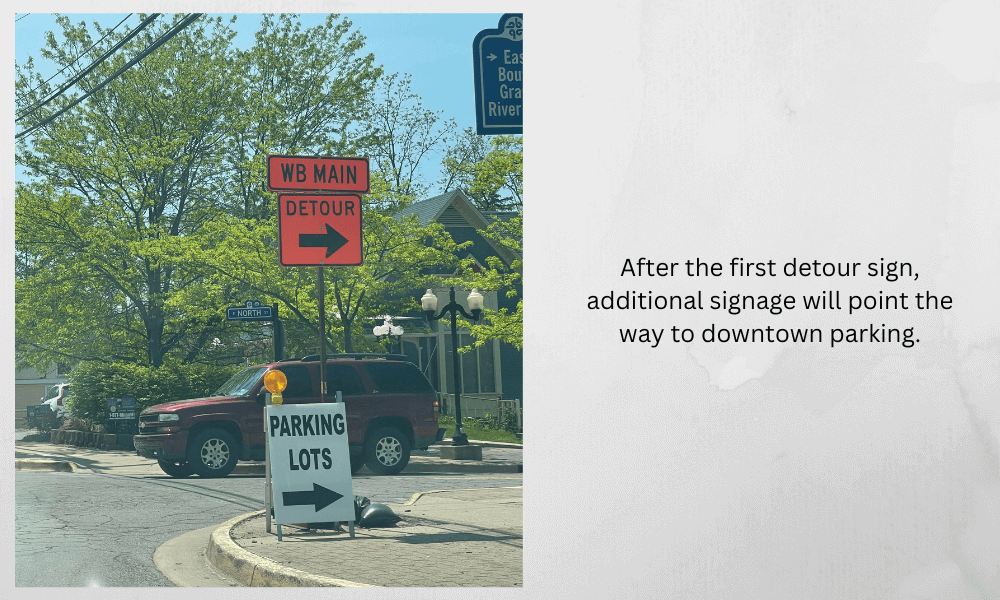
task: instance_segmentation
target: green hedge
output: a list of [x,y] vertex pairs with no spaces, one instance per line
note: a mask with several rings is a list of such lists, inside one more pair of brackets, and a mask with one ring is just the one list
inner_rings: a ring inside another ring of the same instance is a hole
[[85,362],[77,365],[69,375],[72,393],[68,401],[69,408],[75,416],[103,424],[107,422],[107,398],[131,397],[136,399],[137,413],[150,406],[166,402],[208,396],[242,366],[218,366],[166,362],[158,368],[132,363],[110,363]]

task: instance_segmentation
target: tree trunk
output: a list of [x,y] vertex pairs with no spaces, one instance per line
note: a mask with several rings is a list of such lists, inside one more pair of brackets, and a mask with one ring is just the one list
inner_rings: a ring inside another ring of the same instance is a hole
[[344,343],[345,353],[354,353],[351,331],[351,327],[353,319],[347,319],[341,318],[342,322],[344,331]]

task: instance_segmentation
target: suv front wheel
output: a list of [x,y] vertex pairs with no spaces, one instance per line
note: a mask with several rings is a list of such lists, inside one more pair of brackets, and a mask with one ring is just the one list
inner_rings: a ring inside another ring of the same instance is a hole
[[199,433],[188,445],[188,466],[201,477],[210,478],[218,478],[227,476],[235,468],[238,458],[238,452],[235,441],[229,433],[218,429],[210,429]]
[[407,437],[394,428],[388,427],[377,430],[366,439],[364,454],[365,464],[369,470],[378,475],[393,475],[402,471],[407,464],[410,457],[410,444]]
[[193,474],[193,470],[189,467],[187,463],[179,463],[174,461],[158,460],[158,463],[161,469],[168,475],[175,478],[186,478]]

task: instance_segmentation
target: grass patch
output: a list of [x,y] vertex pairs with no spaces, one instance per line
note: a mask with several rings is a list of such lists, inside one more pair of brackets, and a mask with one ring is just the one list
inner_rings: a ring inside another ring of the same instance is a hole
[[[500,442],[522,444],[522,440],[513,432],[500,428],[498,424],[488,419],[463,418],[463,425],[467,436],[471,440]],[[446,428],[445,438],[451,438],[456,424],[454,416],[439,416],[439,427]]]

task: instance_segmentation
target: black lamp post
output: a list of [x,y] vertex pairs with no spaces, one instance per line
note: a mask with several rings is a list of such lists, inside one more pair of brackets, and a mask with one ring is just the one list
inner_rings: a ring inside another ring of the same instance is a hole
[[468,439],[463,428],[460,398],[461,383],[460,363],[458,353],[459,344],[457,329],[457,313],[477,323],[482,313],[483,303],[483,296],[473,288],[467,299],[468,305],[472,314],[468,314],[455,300],[455,288],[450,287],[450,302],[436,316],[437,302],[437,296],[429,288],[421,300],[422,307],[429,323],[440,319],[447,313],[451,313],[451,329],[453,352],[453,364],[456,426],[452,439],[452,446],[468,445]]

